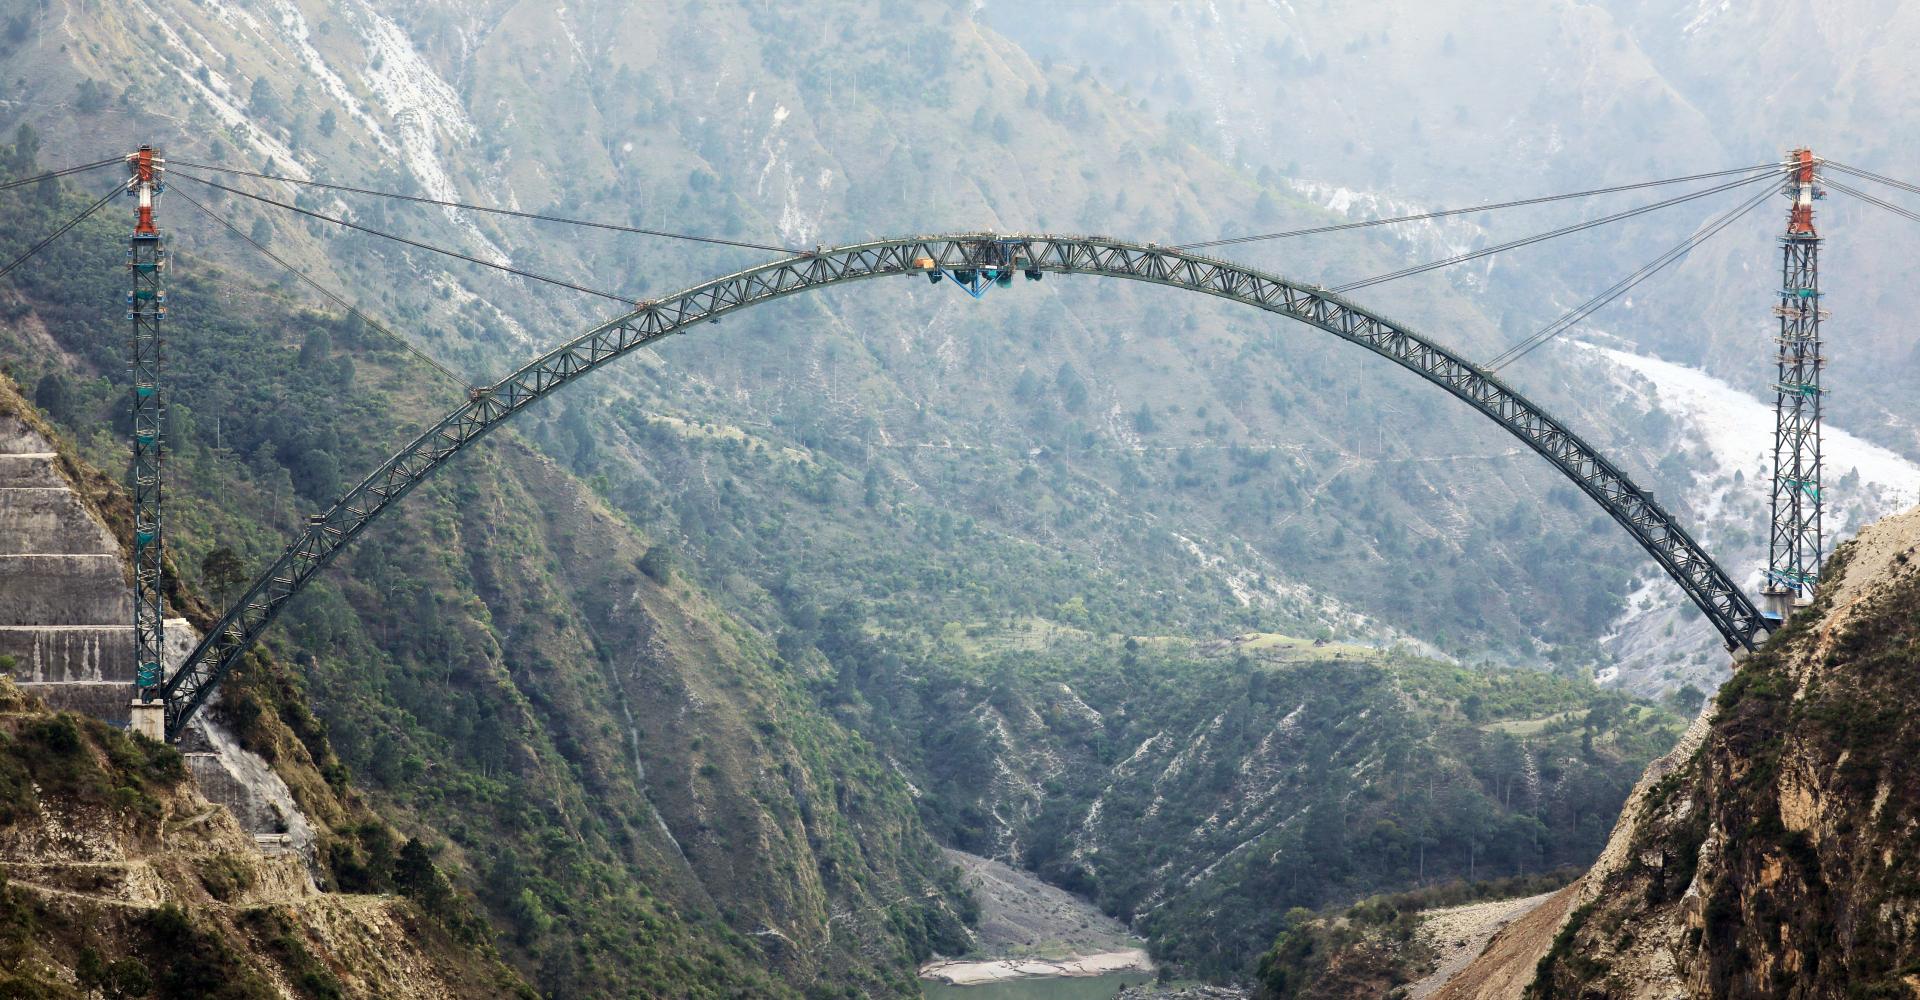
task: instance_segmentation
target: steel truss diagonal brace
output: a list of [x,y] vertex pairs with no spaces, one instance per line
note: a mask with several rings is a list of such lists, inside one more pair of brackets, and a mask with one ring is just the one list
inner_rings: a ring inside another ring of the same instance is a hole
[[1310,325],[1390,359],[1463,400],[1531,447],[1604,508],[1677,582],[1733,649],[1753,648],[1766,627],[1750,600],[1674,518],[1596,449],[1498,378],[1430,339],[1325,290],[1228,262],[1165,248],[1098,237],[973,233],[880,240],[799,254],[728,275],[650,302],[583,334],[482,390],[377,468],[326,512],[312,517],[300,537],[250,586],[166,684],[168,738],[176,738],[228,671],[307,582],[375,518],[455,455],[531,404],[612,361],[662,338],[766,301],[821,287],[888,275],[922,275],[925,258],[945,271],[1018,266],[1060,274],[1090,274],[1170,285],[1237,301]]

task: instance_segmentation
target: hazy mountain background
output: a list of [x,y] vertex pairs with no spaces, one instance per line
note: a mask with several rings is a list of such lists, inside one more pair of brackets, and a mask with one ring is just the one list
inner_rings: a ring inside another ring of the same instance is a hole
[[[584,838],[599,863],[681,883],[669,895],[728,962],[774,948],[784,971],[898,985],[902,962],[958,933],[929,837],[1036,866],[1130,918],[1185,892],[1192,913],[1221,891],[1250,913],[1281,895],[1307,906],[1423,878],[1431,841],[1441,876],[1478,872],[1483,831],[1498,826],[1502,873],[1581,858],[1671,718],[1665,705],[1598,692],[1587,675],[1691,709],[1726,671],[1715,637],[1613,524],[1518,443],[1415,378],[1311,331],[1163,289],[1055,277],[977,302],[923,282],[880,283],[767,306],[624,363],[520,420],[516,437],[448,471],[411,523],[373,532],[280,637],[347,767],[411,820],[447,835],[458,804],[422,800],[406,753],[496,778],[466,697],[513,724],[536,768],[488,794],[545,796],[556,830],[596,800],[621,820]],[[1766,163],[1794,144],[1897,175],[1910,156],[1897,103],[1912,15],[1891,2],[1818,17],[1812,5],[1298,3],[797,5],[752,3],[13,2],[0,15],[0,129],[33,128],[42,166],[99,158],[153,140],[176,162],[174,190],[202,201],[472,380],[489,380],[620,307],[348,233],[202,187],[186,173],[640,299],[764,259],[766,252],[582,231],[216,176],[183,160],[779,245],[835,244],[874,235],[980,229],[1091,232],[1172,243]],[[327,306],[175,197],[162,206],[176,249],[203,271],[176,293],[183,372],[174,394],[202,449],[179,493],[222,514],[190,515],[178,543],[189,567],[220,544],[263,566],[298,520],[461,396],[366,329],[298,311]],[[1563,343],[1533,353],[1509,374],[1683,513],[1739,577],[1758,565],[1766,412],[1716,404],[1607,355]],[[1836,196],[1825,203],[1834,421],[1889,449],[1838,502],[1856,524],[1914,481],[1917,356],[1904,334],[1899,268],[1913,234]],[[1359,298],[1475,356],[1493,355],[1739,201],[1734,194],[1364,292]],[[1576,332],[1632,355],[1692,365],[1750,394],[1765,390],[1779,207],[1770,203]],[[1420,225],[1232,247],[1228,255],[1329,285],[1666,196],[1671,188]],[[26,383],[57,373],[85,388],[65,420],[96,461],[111,463],[115,335],[55,278],[97,262],[111,299],[111,225],[103,251],[42,272],[10,321],[11,362]],[[1387,805],[1341,813],[1341,828],[1397,827],[1363,863],[1309,884],[1205,867],[1220,852],[1279,858],[1315,799],[1440,734],[1430,768],[1466,796],[1438,834],[1411,784],[1373,783]],[[1212,767],[1174,824],[1237,810],[1245,831],[1199,831],[1179,848],[1098,838],[1090,814],[1113,785],[1152,802],[1127,760]],[[610,973],[558,955],[539,914],[583,921],[591,908],[557,884],[533,912],[515,894],[485,900],[550,985]],[[1291,686],[1346,669],[1315,653],[1253,654],[1278,635],[1349,642],[1363,675],[1321,692],[1330,733],[1274,750],[1262,737],[1313,716]],[[714,803],[761,814],[766,837],[831,797],[853,841],[790,840],[766,853],[719,831]],[[447,645],[421,644],[393,603],[425,591],[490,679],[485,696],[449,691]],[[1240,941],[1181,949],[1188,924],[1148,926],[1174,958],[1231,970],[1272,934],[1256,921]],[[1133,671],[1199,680],[1277,671],[1275,686],[1154,688]],[[661,645],[631,618],[637,593],[653,619],[706,624]],[[717,692],[730,722],[705,730],[672,714]],[[1372,701],[1427,709],[1345,731]],[[470,885],[507,850],[477,830]],[[780,889],[792,869],[829,872],[800,899]],[[1296,784],[1236,785],[1263,768],[1302,769]],[[681,791],[650,784],[653,754],[675,762]],[[833,932],[843,911],[876,937],[854,945]],[[585,662],[601,679],[557,697],[554,690]],[[637,645],[671,685],[620,664]]]

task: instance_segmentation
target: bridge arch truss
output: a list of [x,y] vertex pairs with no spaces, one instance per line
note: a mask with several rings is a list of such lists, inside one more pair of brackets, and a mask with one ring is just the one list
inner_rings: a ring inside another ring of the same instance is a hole
[[1764,637],[1766,624],[1748,597],[1677,521],[1618,467],[1551,415],[1492,374],[1431,339],[1317,286],[1305,285],[1235,263],[1169,248],[1098,237],[975,233],[878,240],[793,255],[688,288],[601,324],[483,389],[383,463],[325,512],[312,517],[300,536],[222,617],[159,691],[167,703],[167,737],[175,740],[229,671],[306,584],[375,519],[447,461],[525,408],[607,363],[705,321],[788,295],[869,278],[915,274],[1021,270],[1123,278],[1182,288],[1243,303],[1314,327],[1387,358],[1464,401],[1536,451],[1599,505],[1653,557],[1712,623],[1731,650],[1751,649]]

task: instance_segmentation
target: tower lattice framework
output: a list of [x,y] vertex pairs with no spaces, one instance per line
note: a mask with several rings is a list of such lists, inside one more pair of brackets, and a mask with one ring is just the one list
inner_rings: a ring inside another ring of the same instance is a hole
[[164,674],[164,531],[162,481],[165,412],[161,380],[164,343],[161,326],[166,312],[164,281],[166,254],[163,237],[155,225],[155,202],[162,189],[164,162],[152,148],[144,145],[127,159],[132,175],[127,189],[137,200],[135,228],[129,239],[128,261],[131,283],[126,309],[131,325],[129,357],[132,422],[132,457],[129,482],[133,503],[134,640],[136,673],[135,702],[150,701]]
[[1790,176],[1785,191],[1793,200],[1782,245],[1775,382],[1776,401],[1769,561],[1764,594],[1767,617],[1783,621],[1794,609],[1811,602],[1824,554],[1822,529],[1823,497],[1821,437],[1824,357],[1822,350],[1819,254],[1822,241],[1813,224],[1813,203],[1821,194],[1815,182],[1816,161],[1809,149],[1796,149],[1789,154]]

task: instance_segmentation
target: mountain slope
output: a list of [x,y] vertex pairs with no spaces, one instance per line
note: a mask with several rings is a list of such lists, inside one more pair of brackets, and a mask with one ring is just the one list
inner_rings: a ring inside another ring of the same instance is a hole
[[532,997],[516,976],[426,913],[432,893],[447,891],[424,854],[402,853],[406,895],[319,892],[297,854],[262,854],[228,814],[193,791],[179,753],[72,715],[53,715],[0,677],[0,768],[5,783],[0,838],[0,993],[30,997],[144,996],[246,1000],[285,997]]
[[[899,608],[893,552],[940,566],[944,621],[1005,615],[1050,617],[1077,596],[1108,630],[1223,634],[1248,626],[1308,633],[1321,625],[1380,638],[1409,632],[1452,652],[1489,646],[1515,658],[1588,662],[1641,564],[1633,550],[1533,457],[1433,390],[1313,334],[1184,295],[1083,281],[1047,282],[975,307],[946,289],[899,284],[766,307],[661,349],[657,366],[571,391],[559,425],[532,436],[652,533],[672,540],[731,610],[763,625],[802,614],[782,592],[806,589],[920,626],[928,608]],[[645,225],[807,245],[883,232],[987,227],[1081,229],[1180,240],[1290,213],[1323,218],[1286,187],[1241,172],[1162,123],[1158,109],[1089,73],[1035,58],[957,5],[914,19],[875,18],[855,4],[809,13],[731,2],[628,6],[594,1],[550,17],[540,5],[166,4],[84,18],[51,6],[3,64],[30,82],[16,114],[73,147],[97,132],[160,128],[178,160],[277,170]],[[365,300],[467,375],[495,374],[599,314],[601,307],[356,235],[339,238],[217,191],[211,204]],[[239,181],[276,196],[640,297],[733,269],[757,252],[627,240]],[[1500,339],[1500,322],[1447,287],[1420,293],[1420,315],[1441,339],[1481,352]],[[1386,271],[1402,246],[1290,243],[1278,269],[1309,277]],[[1595,435],[1653,483],[1669,441],[1637,417]],[[749,476],[733,441],[812,456],[779,477]],[[80,112],[69,99],[87,82],[167,109],[183,128],[114,102]],[[175,202],[169,222],[221,255],[234,244]],[[1146,581],[1196,578],[1190,601],[1174,602]],[[747,509],[798,512],[763,538]],[[200,187],[181,166],[175,189],[206,200]],[[1590,411],[1558,388],[1548,401]],[[669,433],[711,423],[725,433]]]
[[1912,510],[1868,527],[1832,557],[1817,600],[1741,667],[1671,752],[1647,768],[1594,866],[1566,889],[1503,906],[1503,925],[1471,961],[1436,969],[1430,931],[1436,914],[1414,914],[1404,900],[1375,899],[1339,918],[1296,917],[1262,962],[1263,996],[1366,997],[1433,972],[1409,994],[1449,1000],[1548,998],[1904,996],[1913,992],[1917,941],[1912,929],[1920,894],[1905,848],[1920,818],[1911,762],[1920,745],[1906,679],[1920,650],[1920,511]]
[[990,632],[925,648],[832,625],[826,644],[846,686],[828,697],[912,774],[928,823],[946,843],[1019,863],[1090,898],[1149,938],[1156,960],[1210,976],[1244,977],[1292,908],[1344,903],[1371,893],[1450,880],[1501,877],[1587,862],[1598,849],[1635,773],[1679,733],[1678,714],[1536,671],[1459,668],[1409,655],[1265,634],[1203,644],[1153,636],[1104,643],[1068,633],[1029,635],[1017,646]]
[[[229,681],[220,711],[249,745],[284,769],[302,803],[336,828],[326,859],[345,887],[381,888],[388,843],[357,819],[336,823],[327,803],[359,782],[372,806],[407,833],[435,845],[456,884],[472,893],[500,933],[502,950],[543,991],[557,994],[800,995],[809,989],[913,996],[915,962],[960,937],[954,874],[921,830],[903,785],[853,736],[821,715],[768,643],[726,616],[683,576],[646,560],[648,541],[579,482],[506,433],[414,496],[286,616],[269,641],[276,656],[246,665]],[[330,495],[340,464],[372,461],[386,421],[435,405],[420,369],[356,324],[290,310],[284,299],[177,252],[171,300],[194,315],[172,333],[172,372],[221,407],[175,404],[170,414],[173,555],[179,568],[211,594],[225,589],[204,557],[223,546],[258,561],[298,516]],[[116,336],[97,303],[114,300],[111,223],[94,221],[10,302],[0,350],[79,451],[105,465],[124,454],[113,424],[122,394],[96,373],[112,369]],[[337,390],[330,406],[310,406],[314,386]],[[204,625],[207,608],[176,596]],[[20,207],[55,213],[32,197]]]
[[1920,796],[1910,765],[1920,745],[1906,679],[1920,649],[1920,512],[1909,512],[1872,526],[1833,556],[1817,604],[1798,615],[1767,649],[1748,660],[1721,692],[1712,726],[1697,754],[1652,788],[1622,833],[1630,840],[1621,862],[1591,876],[1531,987],[1534,995],[1640,996],[1648,992],[1703,997],[1815,997],[1852,993],[1895,995],[1909,991],[1920,942],[1911,931],[1920,896],[1904,850],[1920,817]]

